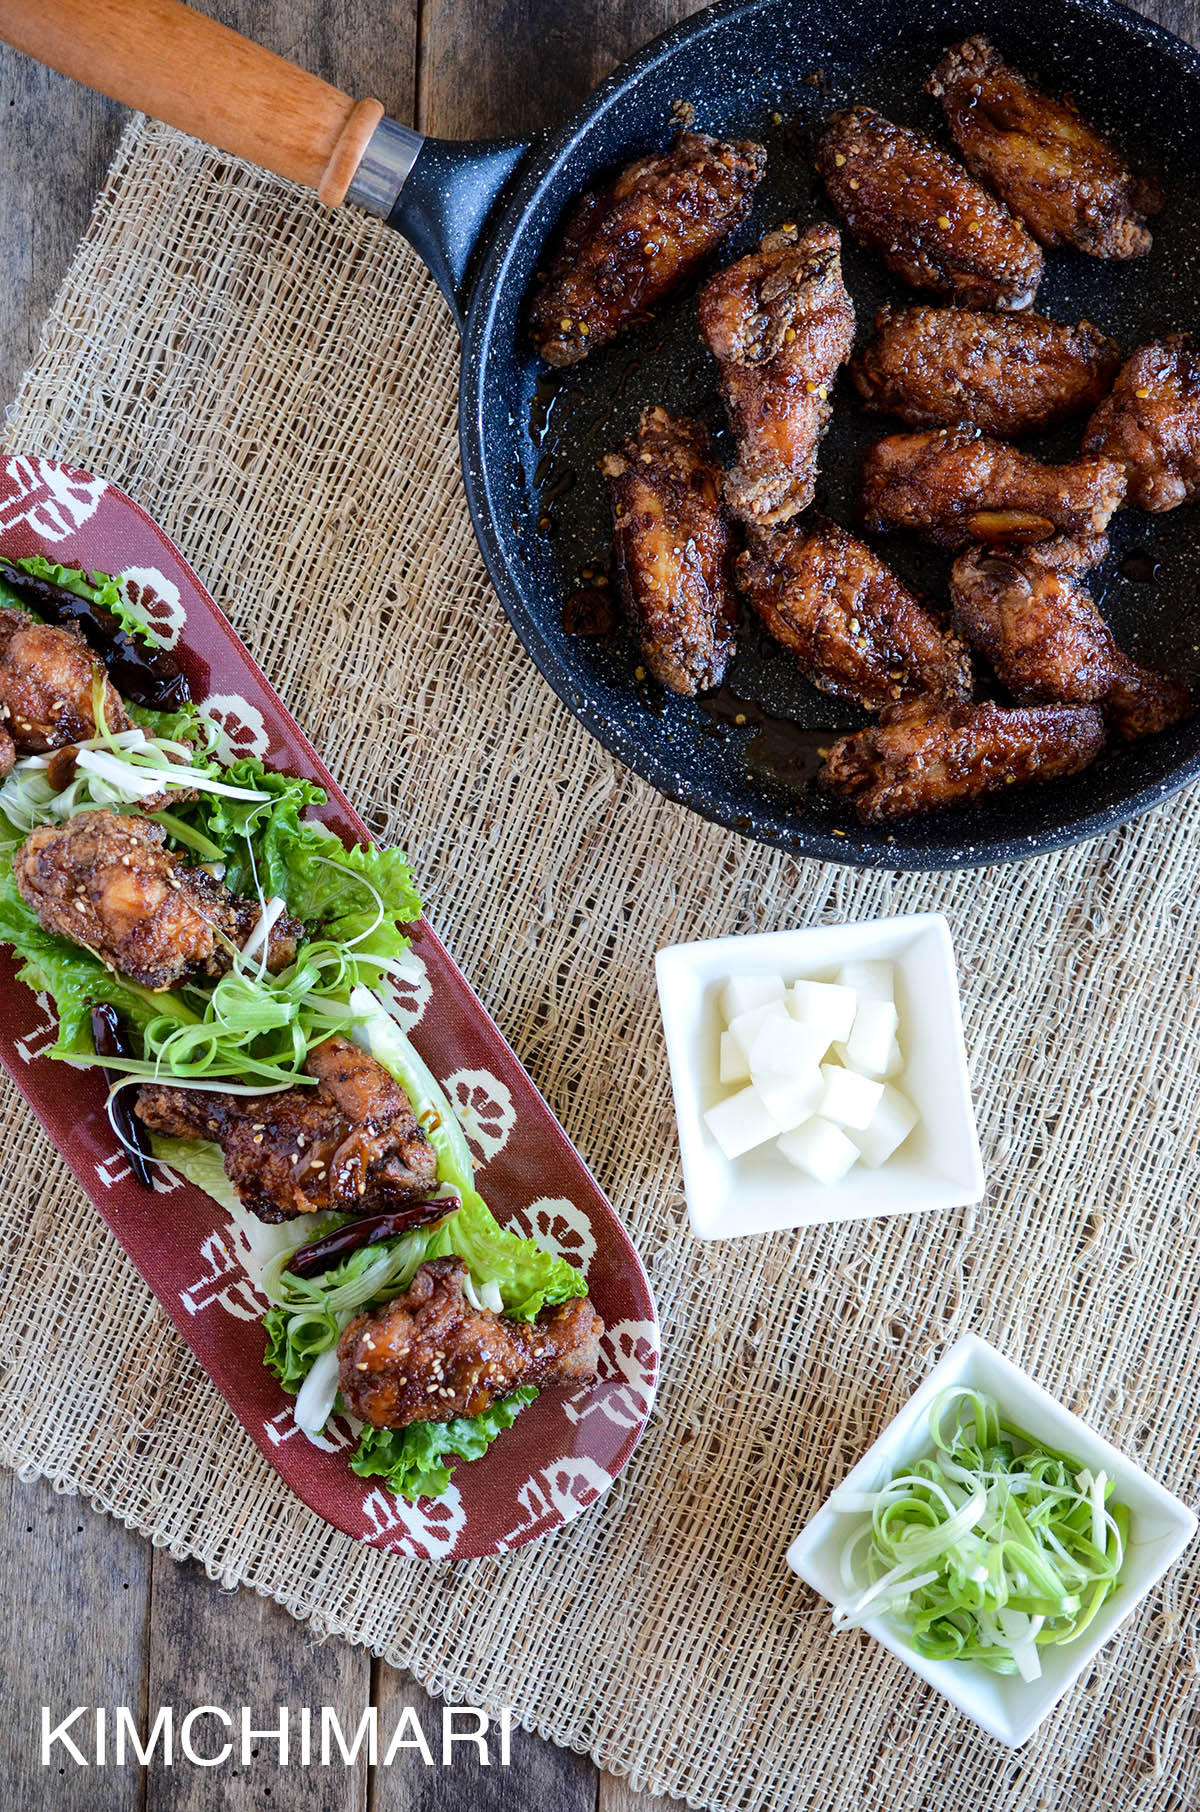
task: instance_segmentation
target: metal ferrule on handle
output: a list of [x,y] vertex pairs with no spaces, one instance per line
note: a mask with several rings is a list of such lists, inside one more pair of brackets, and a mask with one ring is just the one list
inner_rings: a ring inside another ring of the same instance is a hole
[[379,122],[369,140],[346,192],[346,198],[377,218],[386,219],[392,214],[408,176],[425,141],[422,134],[385,116]]

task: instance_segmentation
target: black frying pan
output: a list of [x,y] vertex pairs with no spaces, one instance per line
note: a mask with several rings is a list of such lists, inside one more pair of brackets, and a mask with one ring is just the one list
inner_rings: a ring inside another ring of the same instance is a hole
[[[638,152],[669,140],[676,102],[691,102],[700,130],[764,140],[770,159],[752,217],[720,256],[738,256],[770,225],[829,213],[811,159],[819,126],[834,109],[856,100],[943,137],[923,80],[947,44],[985,30],[1014,61],[1077,103],[1140,166],[1163,178],[1168,202],[1148,258],[1126,265],[1052,252],[1036,306],[1059,319],[1090,318],[1130,348],[1167,329],[1200,326],[1200,54],[1110,0],[903,0],[881,9],[876,0],[729,0],[679,26],[616,71],[563,127],[530,144],[459,144],[425,138],[380,118],[379,104],[348,99],[169,0],[0,0],[0,35],[80,79],[316,188],[331,203],[346,193],[386,217],[424,256],[462,327],[461,448],[468,501],[488,570],[518,635],[558,695],[606,746],[662,791],[710,819],[793,852],[888,869],[941,869],[1017,859],[1092,836],[1154,805],[1200,773],[1200,718],[1140,744],[1115,748],[1082,776],[890,829],[868,829],[815,794],[810,783],[825,733],[863,720],[807,686],[783,652],[748,625],[725,687],[714,698],[682,701],[637,679],[637,654],[620,631],[581,635],[595,600],[576,597],[607,561],[607,508],[595,461],[631,429],[645,401],[704,416],[725,444],[712,363],[696,338],[694,292],[663,308],[656,320],[560,377],[536,361],[522,329],[523,305],[546,243],[572,197]],[[1200,505],[1155,518],[1131,510],[1116,518],[1111,556],[1092,581],[1121,640],[1134,652],[1200,682],[1192,570],[1200,543]],[[888,425],[857,412],[843,386],[823,456],[818,505],[850,525],[860,450]],[[845,273],[865,333],[878,303],[902,292],[876,261],[846,244]],[[944,600],[947,560],[904,540],[883,550],[903,574],[936,601]],[[1078,445],[1078,427],[1027,444],[1046,457],[1068,456]]]

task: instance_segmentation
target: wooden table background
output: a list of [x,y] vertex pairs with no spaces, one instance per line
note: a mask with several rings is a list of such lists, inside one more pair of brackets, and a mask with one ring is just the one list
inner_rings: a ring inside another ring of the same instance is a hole
[[[0,1472],[6,1531],[0,1562],[7,1626],[5,1712],[0,1761],[14,1812],[200,1812],[218,1803],[229,1812],[276,1806],[295,1812],[645,1812],[654,1803],[577,1756],[517,1731],[511,1769],[481,1768],[463,1753],[453,1768],[425,1768],[416,1756],[391,1768],[277,1769],[271,1745],[252,1769],[81,1770],[58,1776],[39,1766],[40,1706],[113,1705],[252,1705],[268,1719],[272,1705],[331,1705],[351,1728],[368,1702],[379,1706],[381,1729],[391,1730],[404,1705],[415,1705],[432,1736],[437,1711],[417,1685],[359,1649],[333,1641],[318,1646],[283,1610],[247,1591],[223,1592],[193,1563],[180,1564],[83,1502]],[[447,137],[526,134],[563,117],[621,58],[699,6],[686,0],[202,0],[205,10],[352,93],[378,95],[392,116]],[[72,255],[124,122],[123,110],[0,47],[0,99],[8,124],[0,172],[0,393],[8,398],[36,350],[39,327]],[[1139,9],[1200,44],[1200,0],[1140,0]]]

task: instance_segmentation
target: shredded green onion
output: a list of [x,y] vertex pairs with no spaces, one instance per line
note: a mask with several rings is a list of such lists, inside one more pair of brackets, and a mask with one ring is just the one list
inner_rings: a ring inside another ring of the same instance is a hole
[[878,1492],[835,1491],[830,1508],[866,1517],[841,1550],[840,1573],[846,1599],[833,1610],[834,1627],[847,1630],[884,1616],[898,1622],[918,1653],[929,1658],[974,1661],[994,1671],[1033,1680],[1041,1676],[1040,1648],[1074,1642],[1117,1588],[1129,1533],[1129,1509],[1111,1500],[1112,1482],[1003,1421],[994,1399],[962,1385],[942,1393],[930,1408],[929,1426],[934,1452],[898,1473]]

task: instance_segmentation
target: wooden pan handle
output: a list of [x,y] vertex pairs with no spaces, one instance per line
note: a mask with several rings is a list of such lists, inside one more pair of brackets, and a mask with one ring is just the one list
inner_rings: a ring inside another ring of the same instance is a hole
[[335,88],[177,0],[0,0],[0,37],[40,61],[87,86],[277,174],[314,189],[325,206],[339,205],[384,109],[376,99],[355,101]]

